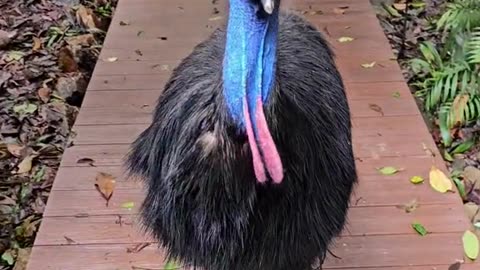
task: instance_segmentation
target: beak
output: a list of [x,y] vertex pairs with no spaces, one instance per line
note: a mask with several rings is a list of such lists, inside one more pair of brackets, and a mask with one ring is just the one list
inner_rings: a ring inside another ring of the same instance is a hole
[[274,9],[274,0],[261,0],[262,5],[264,10],[267,14],[272,14],[272,13]]

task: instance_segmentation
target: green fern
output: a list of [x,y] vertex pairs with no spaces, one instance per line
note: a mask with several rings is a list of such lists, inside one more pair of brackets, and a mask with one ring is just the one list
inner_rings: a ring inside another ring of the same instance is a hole
[[479,64],[480,62],[480,27],[478,27],[474,29],[474,30],[471,34],[470,40],[467,42],[466,49],[466,54],[468,63],[473,64]]
[[480,0],[454,0],[453,2],[448,4],[447,10],[440,18],[437,23],[437,28],[453,32],[466,31],[470,30],[476,27],[480,27]]

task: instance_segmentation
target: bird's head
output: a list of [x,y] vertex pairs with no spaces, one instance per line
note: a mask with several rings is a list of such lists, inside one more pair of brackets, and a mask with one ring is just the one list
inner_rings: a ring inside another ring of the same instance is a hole
[[265,182],[269,177],[276,183],[280,183],[283,178],[283,166],[275,144],[270,133],[263,110],[264,104],[268,103],[270,94],[274,87],[278,28],[278,21],[280,0],[229,0],[229,13],[226,43],[223,67],[223,75],[224,95],[229,113],[240,131],[247,134],[252,156],[256,178],[260,182]]

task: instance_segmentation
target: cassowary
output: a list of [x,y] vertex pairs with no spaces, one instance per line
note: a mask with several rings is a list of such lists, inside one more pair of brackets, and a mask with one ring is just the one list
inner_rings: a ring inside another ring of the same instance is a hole
[[314,27],[298,16],[279,12],[280,0],[229,0],[229,15],[226,27],[215,31],[207,40],[199,44],[175,69],[158,101],[151,124],[133,143],[126,162],[131,174],[144,178],[146,185],[146,195],[141,212],[144,225],[167,251],[169,256],[189,265],[207,270],[307,270],[317,258],[323,261],[332,239],[340,233],[344,226],[352,190],[357,178],[351,143],[351,129],[350,114],[342,81],[334,63],[333,55],[326,42]]

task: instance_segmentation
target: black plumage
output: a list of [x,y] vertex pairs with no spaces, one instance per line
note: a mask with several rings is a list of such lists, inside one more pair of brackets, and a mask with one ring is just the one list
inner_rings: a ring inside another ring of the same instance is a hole
[[225,29],[217,29],[209,39],[196,46],[174,71],[158,101],[152,124],[135,140],[126,162],[131,173],[142,177],[146,184],[146,196],[142,209],[143,222],[169,254],[185,263],[208,270],[307,270],[317,257],[323,259],[332,240],[344,228],[350,195],[357,178],[351,144],[351,129],[350,114],[341,77],[335,66],[332,52],[323,38],[314,27],[298,16],[290,14],[280,14],[275,87],[265,107],[267,122],[283,162],[285,177],[281,184],[260,184],[256,181],[246,135],[238,130],[227,112],[222,92],[222,63],[225,45]]

